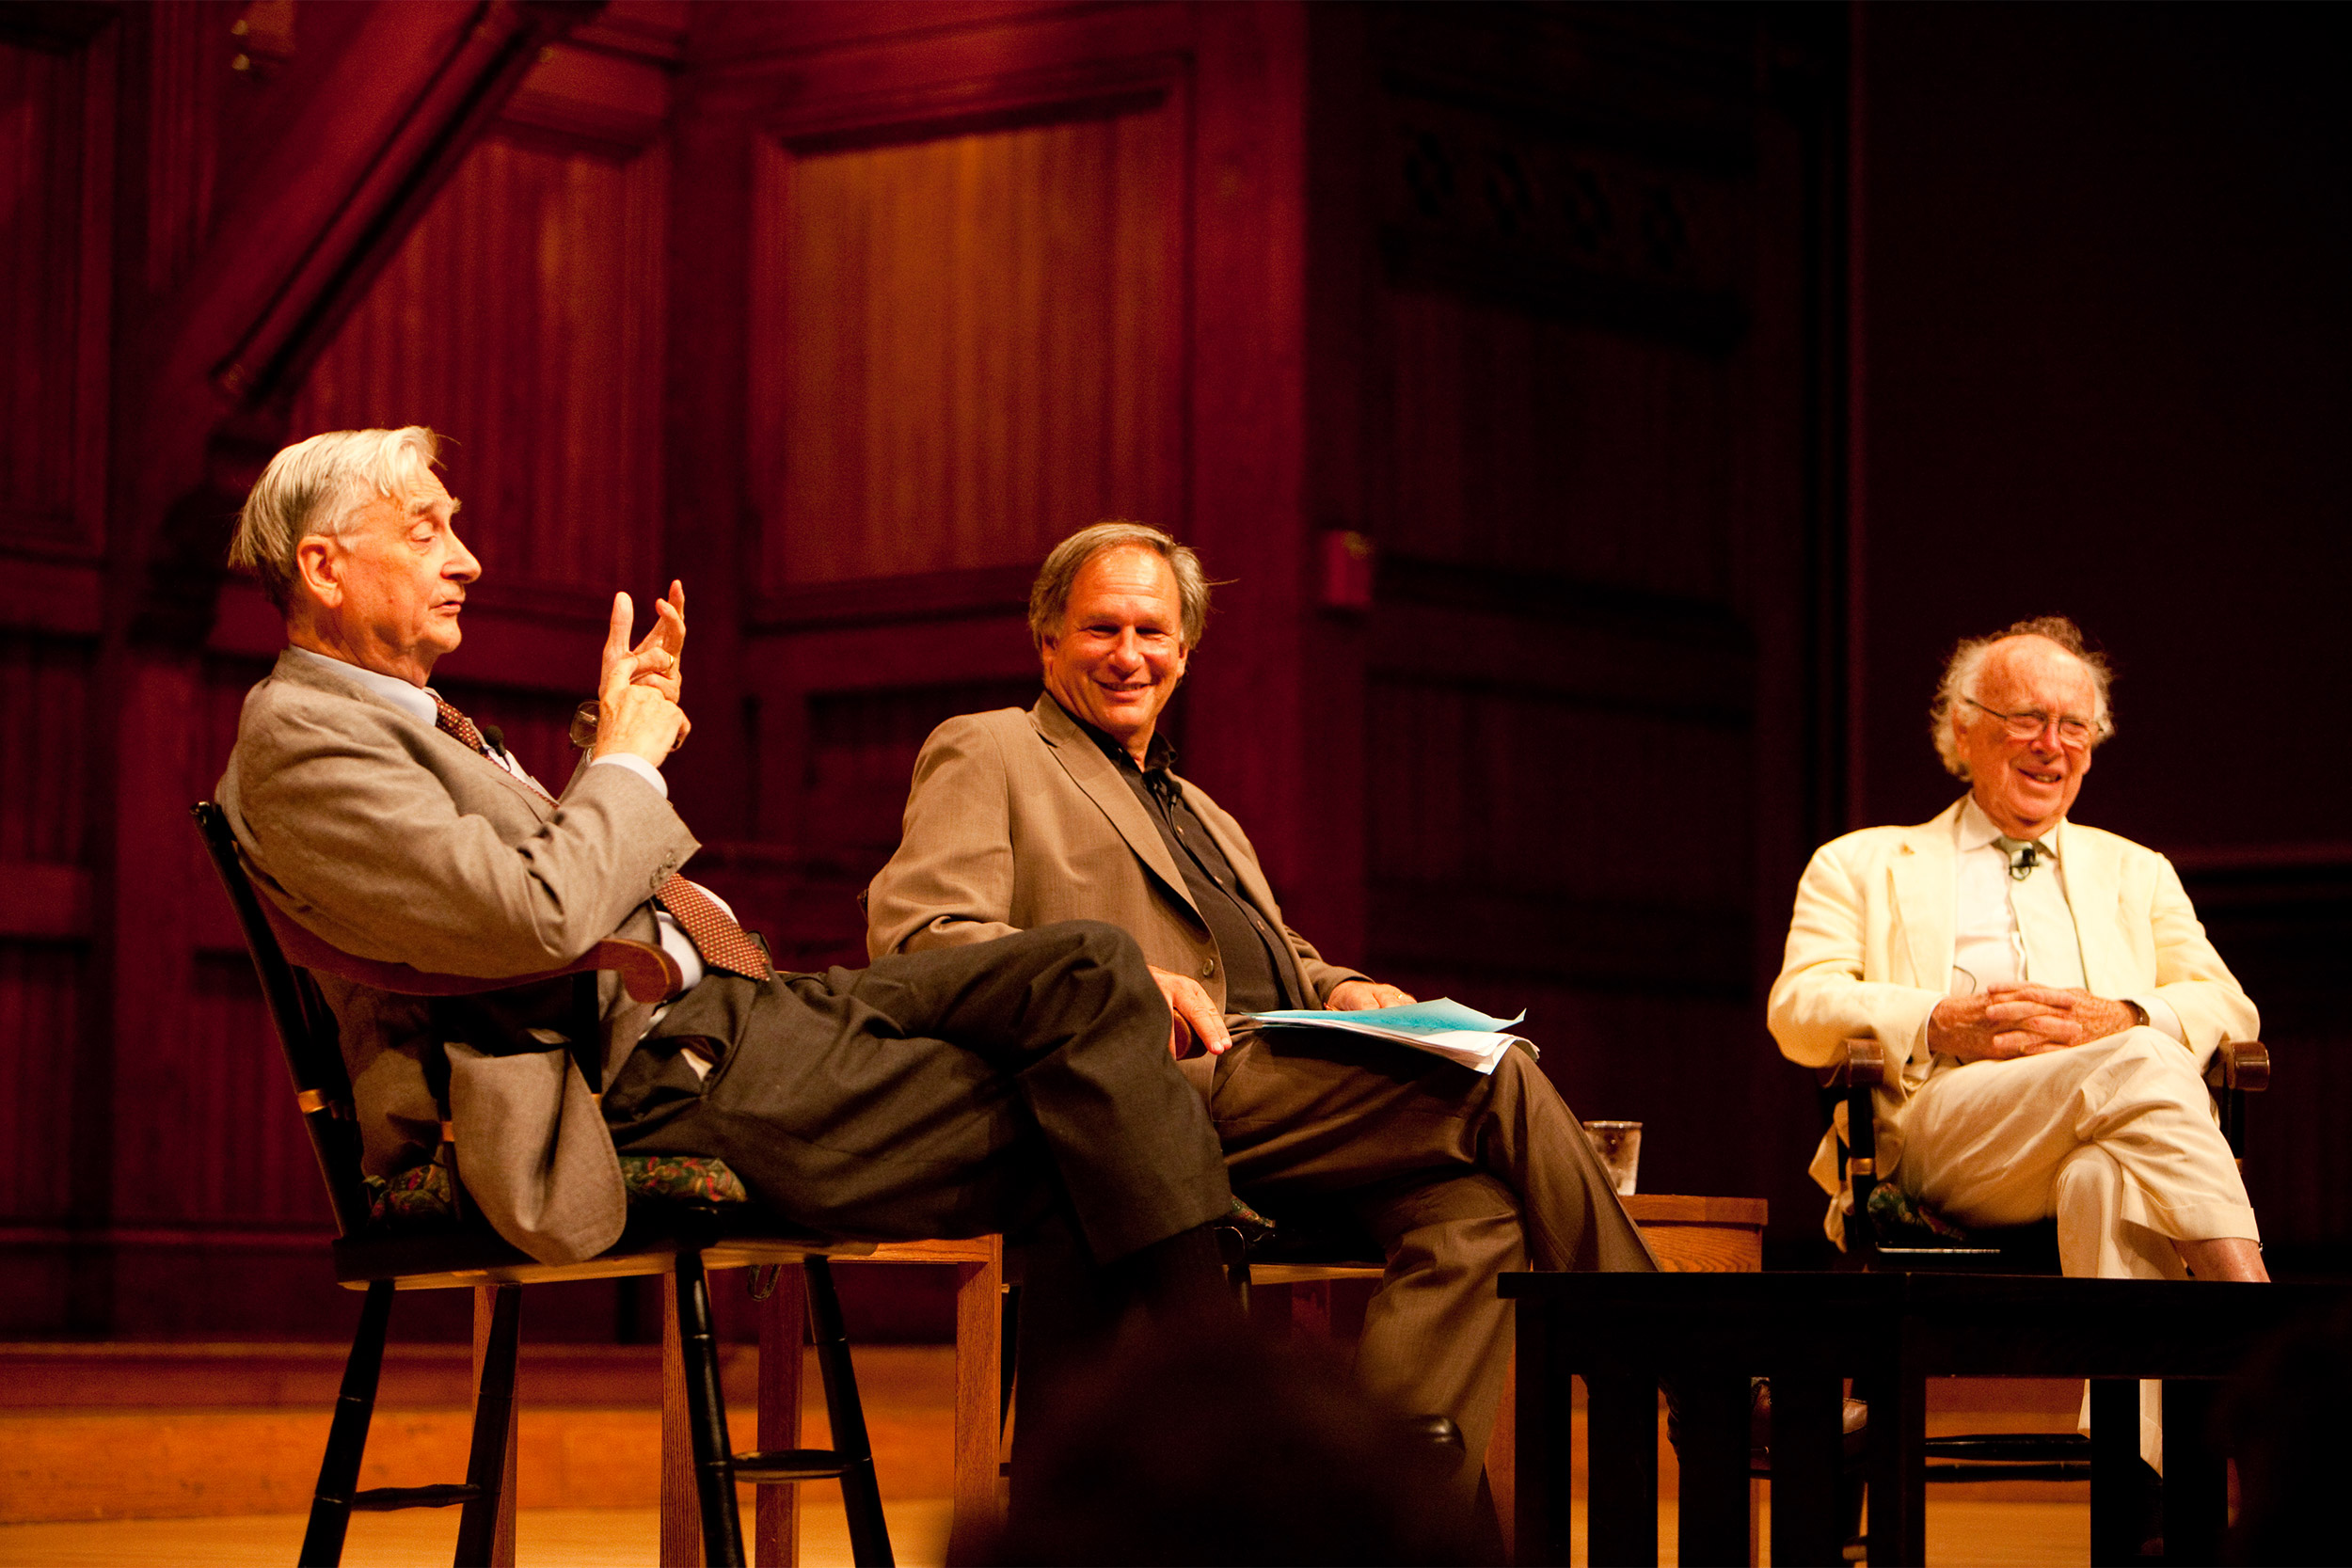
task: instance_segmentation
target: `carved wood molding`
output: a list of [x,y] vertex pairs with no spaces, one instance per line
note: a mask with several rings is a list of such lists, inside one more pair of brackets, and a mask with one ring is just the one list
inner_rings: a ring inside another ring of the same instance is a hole
[[771,111],[760,122],[761,131],[794,154],[899,143],[1079,119],[1102,118],[1155,108],[1182,85],[1190,61],[1184,55],[1162,53],[1131,57],[1087,61],[1042,70],[935,82],[832,99],[803,99]]

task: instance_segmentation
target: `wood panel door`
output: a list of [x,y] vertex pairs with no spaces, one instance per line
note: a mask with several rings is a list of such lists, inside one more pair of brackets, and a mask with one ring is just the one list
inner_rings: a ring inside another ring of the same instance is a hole
[[1523,1006],[1549,1071],[1582,1116],[1645,1119],[1645,1189],[1772,1196],[1804,1229],[1803,1154],[1818,1134],[1808,1095],[1763,1034],[1762,996],[1820,801],[1804,750],[1810,562],[1836,531],[1818,432],[1833,411],[1821,341],[1836,108],[1835,51],[1821,40],[1778,36],[1760,16],[1493,10],[1474,20],[1377,8],[1326,20],[1317,58],[1335,122],[1319,128],[1318,179],[1345,181],[1319,232],[1353,270],[1318,338],[1355,372],[1325,376],[1317,414],[1327,450],[1318,503],[1329,525],[1370,534],[1379,562],[1360,629],[1364,951],[1374,971],[1424,995],[1447,993],[1506,1013]]
[[701,48],[722,65],[697,89],[702,115],[741,137],[742,479],[743,677],[751,847],[728,850],[740,873],[727,890],[751,900],[799,962],[862,960],[862,921],[851,897],[895,847],[913,758],[930,727],[954,713],[1032,702],[1040,688],[1023,609],[1035,568],[1060,537],[1102,518],[1133,517],[1192,538],[1204,444],[1196,402],[1201,93],[1228,101],[1210,34],[1233,24],[1182,8],[875,7],[750,10],[718,18]]

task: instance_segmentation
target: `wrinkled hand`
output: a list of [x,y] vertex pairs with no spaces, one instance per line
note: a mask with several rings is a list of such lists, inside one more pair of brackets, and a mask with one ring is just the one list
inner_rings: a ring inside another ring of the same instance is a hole
[[660,601],[671,612],[634,650],[628,645],[633,611],[627,593],[616,594],[606,644],[602,652],[596,738],[592,756],[631,753],[658,768],[684,739],[691,725],[676,703],[675,645],[661,645],[664,630],[675,618],[678,643],[683,641],[682,595],[675,584],[673,601]]
[[2075,999],[2072,1016],[2085,1030],[2078,1043],[2085,1043],[2108,1037],[2137,1025],[2141,1020],[2139,1014],[2130,1004],[2098,997],[2081,989],[2070,989],[2063,993]]
[[1352,1011],[1411,1005],[1418,999],[1396,987],[1364,979],[1350,979],[1335,987],[1326,1000],[1327,1009]]
[[1194,978],[1147,965],[1172,1013],[1169,1045],[1172,1057],[1183,1058],[1196,1035],[1210,1054],[1221,1054],[1230,1047],[1231,1037],[1218,1008],[1204,989]]
[[656,621],[644,639],[631,647],[628,636],[633,626],[633,605],[628,593],[615,593],[611,627],[603,652],[598,687],[600,696],[614,677],[616,664],[627,663],[626,682],[653,688],[673,704],[681,701],[681,659],[686,632],[682,581],[673,580],[667,597],[655,600]]
[[2079,991],[2027,985],[1995,985],[1979,995],[1945,997],[1930,1015],[1928,1037],[1930,1051],[1951,1055],[1961,1061],[2005,1060],[2068,1048],[2115,1031],[2111,1028],[2093,1033],[2094,1024],[2106,1021],[2102,1009],[2112,1007],[2129,1023],[2130,1010]]

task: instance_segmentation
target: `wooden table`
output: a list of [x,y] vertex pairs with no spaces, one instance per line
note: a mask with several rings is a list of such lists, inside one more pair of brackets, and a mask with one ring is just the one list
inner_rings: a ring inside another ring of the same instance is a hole
[[[1680,1418],[1679,1536],[1684,1561],[1748,1561],[1747,1379],[1771,1377],[1774,1409],[1772,1560],[1836,1563],[1844,1545],[1836,1504],[1844,1376],[1869,1401],[1870,1562],[1917,1564],[1924,1557],[1925,1379],[1933,1375],[2093,1378],[2093,1477],[2113,1476],[2137,1457],[2137,1379],[2166,1379],[2166,1539],[2169,1561],[2217,1562],[2226,1522],[2226,1464],[2208,1437],[2217,1386],[2265,1339],[2292,1323],[2345,1302],[2352,1288],[2316,1285],[2248,1285],[1978,1275],[1816,1274],[1598,1275],[1527,1273],[1502,1275],[1502,1294],[1518,1303],[1517,1562],[1568,1562],[1573,1376],[1588,1383],[1588,1558],[1593,1564],[1656,1562],[1656,1393],[1661,1374],[1674,1382]],[[2093,1479],[2093,1562],[2124,1560],[2136,1544],[2116,1487]]]
[[[1621,1197],[1662,1270],[1672,1273],[1756,1272],[1762,1267],[1762,1234],[1769,1216],[1767,1199],[1749,1197],[1639,1194]],[[1377,1264],[1274,1262],[1251,1265],[1252,1284],[1290,1288],[1279,1310],[1287,1314],[1292,1329],[1328,1335],[1331,1323],[1330,1281],[1340,1279],[1379,1280],[1385,1270]],[[1516,1447],[1516,1370],[1508,1377],[1484,1460],[1495,1506],[1507,1528],[1516,1508],[1516,1479],[1519,1466]]]

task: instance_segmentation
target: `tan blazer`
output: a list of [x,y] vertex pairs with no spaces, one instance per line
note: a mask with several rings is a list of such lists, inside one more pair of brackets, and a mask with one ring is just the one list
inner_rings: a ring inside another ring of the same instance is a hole
[[[1800,881],[1781,974],[1769,994],[1768,1023],[1785,1056],[1806,1067],[1826,1065],[1847,1037],[1874,1036],[1888,1052],[1890,1082],[1876,1095],[1876,1135],[1882,1173],[1900,1159],[1902,1105],[1931,1066],[1925,1040],[1929,1013],[1948,991],[1956,942],[1956,826],[1962,800],[1932,820],[1916,826],[1867,829],[1843,836],[1818,850]],[[2054,832],[2089,990],[2107,999],[2155,994],[2176,1010],[2201,1069],[2224,1039],[2258,1038],[2258,1013],[2207,939],[2171,863],[2160,854],[2103,830],[2062,822]],[[1836,1141],[1843,1130],[1843,1106],[1839,1127],[1825,1136],[1810,1170],[1826,1190],[1837,1192]]]
[[[467,746],[319,664],[290,655],[248,696],[218,797],[264,895],[323,939],[353,954],[436,972],[492,977],[542,972],[567,963],[609,934],[656,940],[649,895],[699,847],[661,794],[626,768],[580,768],[556,804]],[[598,1110],[565,1047],[486,1054],[458,1043],[449,1046],[449,1097],[460,1170],[469,1192],[501,1235],[543,1262],[593,1257],[618,1238],[627,1210],[617,1160]],[[388,1175],[437,1144],[439,1114],[426,1076],[436,1047],[427,1001],[317,976],[339,1023],[370,1172]],[[643,1031],[649,1013],[604,978],[607,1078]]]
[[[1063,920],[1092,919],[1119,926],[1134,936],[1153,966],[1197,977],[1221,1007],[1225,997],[1224,965],[1209,928],[1152,818],[1118,768],[1048,694],[1027,711],[1009,708],[951,719],[932,732],[916,761],[899,848],[868,889],[867,947],[871,957],[986,940]],[[1238,824],[1198,787],[1179,779],[1186,801],[1214,836],[1257,911],[1288,941],[1317,1003],[1359,972],[1326,963],[1308,942],[1285,925],[1253,848]]]

